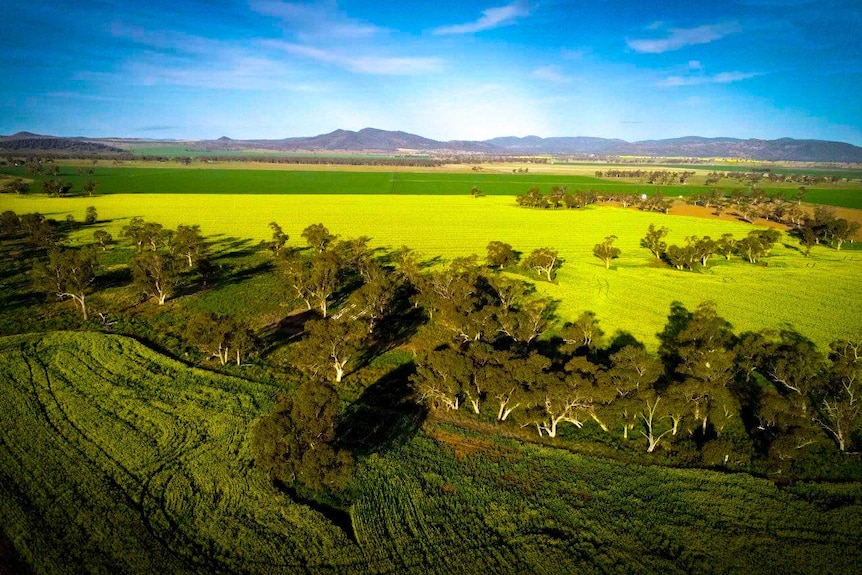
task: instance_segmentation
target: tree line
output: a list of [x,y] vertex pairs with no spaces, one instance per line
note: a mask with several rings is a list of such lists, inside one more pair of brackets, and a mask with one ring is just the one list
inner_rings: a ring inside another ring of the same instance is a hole
[[[437,265],[406,247],[381,254],[369,247],[369,238],[340,238],[320,223],[306,227],[301,234],[304,246],[294,245],[278,223],[270,223],[271,236],[259,246],[270,253],[287,305],[306,309],[300,336],[288,344],[283,366],[299,374],[299,387],[279,399],[274,411],[254,431],[256,461],[277,483],[312,493],[341,493],[352,477],[356,456],[340,439],[355,375],[377,355],[396,347],[409,350],[413,358],[402,383],[414,402],[430,412],[471,418],[513,433],[574,441],[583,433],[605,436],[628,448],[732,468],[763,468],[789,473],[797,462],[825,451],[852,452],[862,448],[859,390],[862,342],[848,339],[834,341],[825,353],[799,334],[783,329],[736,334],[709,302],[692,311],[677,303],[672,306],[657,355],[625,333],[606,338],[596,314],[586,311],[569,323],[556,316],[557,301],[537,295],[533,284],[500,272],[518,264],[520,255],[506,242],[490,242],[484,261],[473,255]],[[175,230],[136,217],[123,227],[120,238],[128,247],[132,290],[162,305],[191,282],[205,282],[212,265],[210,248],[197,225],[179,225]],[[44,239],[70,223],[53,222],[37,215],[0,214],[3,234],[18,234],[44,254],[32,272],[34,286],[74,302],[87,320],[86,300],[99,286],[98,254],[112,245],[112,237],[78,250]],[[195,313],[184,328],[183,338],[220,364],[240,363],[260,346],[259,335],[240,317]],[[540,248],[523,261],[555,255],[553,248]],[[550,278],[558,259],[550,267],[529,268]],[[613,235],[602,242],[613,249]]]

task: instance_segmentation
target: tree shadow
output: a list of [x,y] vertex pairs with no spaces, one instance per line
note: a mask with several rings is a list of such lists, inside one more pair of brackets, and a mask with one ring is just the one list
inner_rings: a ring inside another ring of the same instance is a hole
[[659,353],[664,364],[667,378],[671,378],[681,363],[681,359],[679,355],[679,337],[689,324],[693,316],[693,312],[690,312],[680,301],[674,301],[671,304],[668,320],[663,330],[657,336],[660,342]]
[[247,257],[259,253],[260,249],[260,244],[254,243],[253,240],[247,238],[227,237],[220,234],[208,236],[211,238],[220,238],[208,242],[208,245],[212,247],[214,255],[220,258],[225,257],[235,258],[242,257]]
[[25,288],[0,297],[0,307],[5,311],[11,311],[27,307],[38,305],[45,301],[45,293],[30,291]]
[[410,290],[402,286],[395,295],[392,311],[385,317],[381,319],[375,328],[375,335],[371,345],[363,358],[363,363],[370,362],[373,358],[406,342],[417,333],[418,329],[427,322],[427,318],[423,309],[414,306],[410,301]]
[[283,318],[279,321],[264,328],[261,334],[261,342],[260,357],[266,357],[283,344],[300,339],[305,331],[305,324],[311,320],[321,319],[320,314],[315,310],[303,310],[303,311],[291,314]]
[[412,400],[413,392],[409,379],[415,372],[415,364],[411,361],[400,366],[387,373],[369,386],[355,402],[346,409],[336,430],[338,446],[346,449],[358,456],[365,456],[375,453],[385,452],[405,444],[416,435],[427,417],[427,410]]
[[131,269],[127,267],[116,268],[105,271],[99,274],[97,280],[98,289],[104,289],[115,288],[129,285],[131,283],[132,279]]
[[638,340],[630,333],[626,331],[619,330],[614,333],[614,335],[610,341],[607,350],[609,355],[612,355],[620,351],[625,347],[632,346],[641,349],[645,348],[644,344]]
[[241,283],[251,279],[258,275],[272,272],[274,268],[273,262],[265,261],[249,267],[233,268],[229,266],[218,266],[219,272],[213,280],[213,283],[220,285],[231,285]]
[[297,503],[304,505],[321,514],[338,528],[354,543],[358,543],[353,527],[352,517],[350,513],[338,507],[328,505],[317,500],[312,497],[303,496],[298,490],[277,479],[273,481],[273,486],[279,491],[284,494]]

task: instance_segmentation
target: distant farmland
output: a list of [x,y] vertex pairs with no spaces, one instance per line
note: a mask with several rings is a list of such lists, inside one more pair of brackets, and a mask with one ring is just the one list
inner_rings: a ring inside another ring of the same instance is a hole
[[[486,195],[515,195],[524,193],[532,187],[537,187],[547,194],[553,186],[566,186],[570,192],[593,190],[597,193],[653,194],[659,192],[666,196],[687,196],[709,192],[717,187],[727,192],[743,185],[724,179],[719,186],[701,186],[703,178],[699,176],[686,185],[653,185],[636,181],[601,178],[585,175],[557,175],[533,173],[485,173],[426,171],[420,172],[367,170],[363,171],[262,169],[277,167],[261,163],[259,169],[207,167],[96,167],[93,175],[79,175],[74,168],[62,167],[59,177],[79,191],[89,178],[96,182],[98,195],[154,193],[179,194],[299,194],[460,195],[466,196],[475,185]],[[825,186],[808,186],[805,200],[809,202],[862,209],[862,189],[856,183]],[[792,196],[798,190],[796,184],[770,185],[764,182],[763,189],[774,192],[780,190]],[[23,168],[0,167],[0,174],[27,177]],[[34,185],[38,188],[40,181],[47,178],[39,176]]]

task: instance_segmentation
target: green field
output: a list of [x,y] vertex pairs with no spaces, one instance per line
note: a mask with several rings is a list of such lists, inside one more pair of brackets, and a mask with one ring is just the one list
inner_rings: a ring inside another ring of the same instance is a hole
[[278,493],[251,463],[250,425],[271,407],[274,386],[192,369],[155,353],[129,338],[99,333],[60,333],[0,337],[0,523],[25,560],[39,573],[550,573],[855,573],[862,558],[862,493],[858,485],[801,484],[780,490],[772,482],[743,475],[628,464],[431,425],[406,443],[363,460],[346,532],[317,512]]
[[[714,188],[696,184],[659,186],[598,178],[582,175],[555,175],[539,174],[411,172],[397,171],[345,171],[261,169],[233,169],[206,167],[96,167],[93,176],[80,176],[74,168],[64,167],[58,176],[80,191],[88,179],[96,181],[98,195],[154,193],[179,194],[292,194],[468,195],[473,186],[477,186],[487,195],[521,195],[532,187],[537,187],[547,194],[553,186],[567,186],[570,192],[593,190],[600,193],[654,194],[657,190],[666,196],[687,196],[707,192]],[[862,190],[856,184],[849,187],[836,186],[807,187],[806,201],[845,207],[862,208]],[[24,168],[2,167],[0,173],[26,178]],[[770,191],[783,190],[791,194],[796,192],[797,185],[766,187]],[[727,192],[741,185],[724,181],[721,187]],[[33,187],[37,190],[44,177],[40,176]]]
[[[544,245],[556,248],[565,261],[554,284],[538,282],[539,292],[561,301],[559,316],[572,321],[584,310],[594,310],[607,334],[625,330],[652,347],[657,345],[655,334],[663,328],[671,303],[679,300],[691,310],[704,300],[716,301],[718,313],[732,323],[735,331],[790,327],[824,347],[836,337],[851,337],[862,329],[862,316],[855,312],[862,283],[862,254],[848,246],[840,251],[817,245],[807,259],[797,249],[797,240],[784,236],[763,265],[751,265],[735,256],[729,263],[715,256],[703,272],[682,272],[654,264],[651,254],[638,244],[650,223],[670,228],[669,243],[683,244],[688,235],[719,237],[724,232],[742,238],[754,227],[743,223],[658,214],[605,206],[555,211],[518,208],[511,197],[499,196],[475,199],[463,196],[291,195],[114,194],[91,198],[0,197],[0,209],[12,209],[19,213],[36,211],[61,220],[68,212],[81,220],[87,205],[95,205],[108,230],[116,237],[128,218],[138,215],[174,228],[177,224],[199,224],[203,232],[220,241],[229,238],[260,240],[269,237],[268,222],[277,220],[291,237],[291,245],[305,245],[299,233],[308,225],[321,222],[343,237],[371,236],[373,246],[394,249],[407,245],[427,257],[451,258],[475,253],[483,258],[488,241],[504,240],[525,253]],[[608,271],[592,254],[592,246],[614,233],[623,252]],[[91,242],[92,230],[80,233],[76,241]],[[222,288],[240,294],[241,285]]]

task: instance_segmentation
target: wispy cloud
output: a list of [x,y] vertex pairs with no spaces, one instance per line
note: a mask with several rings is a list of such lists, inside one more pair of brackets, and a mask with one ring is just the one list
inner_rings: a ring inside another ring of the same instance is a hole
[[484,10],[480,18],[472,22],[462,24],[438,27],[432,31],[433,34],[440,35],[453,35],[468,34],[490,29],[510,24],[516,20],[529,14],[529,9],[525,1],[518,0],[504,6],[497,7]]
[[692,45],[704,44],[712,42],[741,31],[741,26],[735,22],[714,24],[682,29],[671,29],[666,37],[653,39],[632,39],[626,40],[629,47],[640,53],[646,53],[657,54],[680,49]]
[[192,35],[172,30],[160,29],[146,29],[142,27],[128,24],[120,21],[111,22],[110,30],[113,37],[124,39],[159,50],[190,54],[205,55],[221,48],[222,43],[217,40]]
[[759,72],[738,72],[724,72],[713,75],[685,76],[670,76],[658,82],[659,86],[669,87],[684,86],[691,86],[707,84],[727,84],[745,80],[763,75]]
[[337,9],[334,3],[312,5],[287,2],[276,0],[251,0],[250,5],[252,10],[261,14],[278,18],[293,28],[298,37],[306,40],[319,38],[336,39],[359,39],[371,37],[383,31],[380,27],[348,17],[345,13]]
[[77,100],[101,102],[123,102],[128,100],[124,98],[103,95],[89,94],[71,91],[54,91],[45,93],[42,96],[49,98],[58,98],[66,100]]
[[573,49],[563,48],[560,52],[560,57],[566,60],[578,61],[583,60],[586,55],[588,51],[584,49]]
[[291,54],[296,55],[327,63],[354,73],[378,75],[415,75],[441,72],[443,68],[443,61],[438,58],[420,57],[390,57],[346,55],[343,53],[299,44],[280,41],[271,40],[261,42],[265,46],[279,49]]
[[182,128],[182,126],[174,125],[147,125],[136,128],[138,131],[147,132],[151,132],[168,131],[177,130]]
[[570,83],[572,79],[563,74],[557,66],[549,65],[547,66],[543,66],[538,68],[533,71],[532,76],[537,79],[553,83],[561,84]]
[[142,58],[127,63],[117,74],[131,80],[133,84],[145,86],[171,86],[217,90],[273,90],[312,91],[311,87],[298,82],[289,68],[279,61],[267,58],[236,54],[223,60],[215,61],[194,61],[190,62],[186,59],[157,55]]

